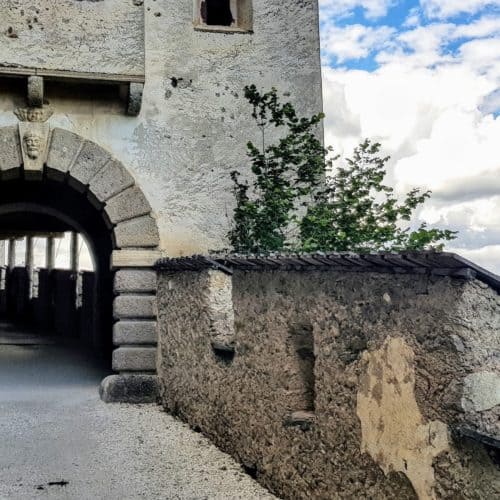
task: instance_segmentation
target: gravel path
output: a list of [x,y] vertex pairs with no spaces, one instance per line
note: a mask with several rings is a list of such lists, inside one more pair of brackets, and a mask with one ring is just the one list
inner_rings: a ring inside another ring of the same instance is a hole
[[57,345],[0,345],[0,499],[134,499],[192,500],[211,499],[275,499],[243,472],[233,459],[216,448],[207,440],[153,405],[106,405],[98,399],[97,387],[106,372],[83,354]]

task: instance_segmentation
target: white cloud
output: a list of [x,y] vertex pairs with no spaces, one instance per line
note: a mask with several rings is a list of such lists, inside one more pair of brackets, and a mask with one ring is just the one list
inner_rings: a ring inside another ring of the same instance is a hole
[[431,18],[437,18],[442,19],[452,17],[463,13],[474,14],[486,7],[500,7],[500,0],[421,0],[420,4],[426,15]]
[[370,55],[373,51],[382,49],[391,38],[395,30],[386,26],[372,27],[366,26],[359,24],[353,24],[345,27],[339,27],[332,25],[325,28],[322,33],[323,53],[328,57],[335,56],[338,63],[342,63],[348,60],[364,58]]
[[390,6],[394,4],[394,0],[320,0],[319,3],[324,16],[333,16],[337,17],[342,16],[346,16],[352,13],[354,9],[359,7],[363,9],[367,18],[373,19],[382,17],[386,15]]
[[[382,142],[385,152],[393,156],[389,169],[389,179],[401,194],[414,186],[433,190],[434,196],[418,214],[418,219],[460,231],[459,239],[450,245],[450,249],[455,250],[489,268],[500,271],[500,157],[498,150],[500,125],[500,17],[483,16],[467,24],[440,22],[422,25],[417,12],[413,12],[414,20],[399,31],[380,31],[384,26],[366,26],[372,29],[371,36],[351,36],[370,33],[358,27],[352,32],[347,27],[335,32],[335,36],[345,35],[344,45],[327,37],[325,51],[345,61],[373,53],[380,67],[374,71],[327,67],[324,71],[326,126],[326,142],[333,145],[339,153],[348,154],[362,138],[369,137]],[[376,38],[375,32],[385,34]]]
[[456,252],[480,266],[500,275],[500,245],[491,245],[478,249],[470,250],[468,249],[457,247],[450,248],[450,250]]

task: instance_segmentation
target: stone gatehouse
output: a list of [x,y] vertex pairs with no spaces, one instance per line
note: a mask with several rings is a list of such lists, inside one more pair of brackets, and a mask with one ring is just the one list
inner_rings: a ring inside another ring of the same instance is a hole
[[[47,236],[48,263],[53,249],[52,234],[71,231],[84,235],[94,259],[95,280],[88,280],[88,310],[95,310],[88,344],[112,358],[116,375],[106,381],[103,394],[113,400],[152,400],[156,394],[156,279],[152,267],[159,257],[189,255],[225,247],[233,202],[229,173],[245,159],[247,141],[256,139],[248,105],[242,96],[245,85],[254,84],[265,90],[274,86],[292,98],[301,112],[316,112],[322,109],[317,1],[239,0],[47,0],[43,2],[0,0],[0,237],[14,249],[16,238],[25,237],[29,255],[33,237]],[[26,287],[24,296],[31,300],[31,292]]]

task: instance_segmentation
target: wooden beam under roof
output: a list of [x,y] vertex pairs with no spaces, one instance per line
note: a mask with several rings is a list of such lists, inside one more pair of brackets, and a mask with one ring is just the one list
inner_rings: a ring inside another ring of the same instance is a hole
[[0,232],[0,240],[9,240],[13,239],[20,240],[25,237],[40,238],[64,238],[64,232],[58,232],[36,231],[25,231],[19,230],[21,231],[16,231]]

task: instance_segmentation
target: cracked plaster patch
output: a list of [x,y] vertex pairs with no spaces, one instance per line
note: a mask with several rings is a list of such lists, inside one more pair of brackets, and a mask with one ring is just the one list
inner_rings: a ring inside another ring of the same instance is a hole
[[404,339],[388,337],[380,350],[365,353],[362,359],[366,362],[367,370],[361,380],[357,401],[357,414],[361,422],[362,432],[362,442],[361,451],[368,453],[386,474],[393,472],[401,472],[407,476],[420,499],[436,499],[434,488],[435,481],[433,465],[433,459],[449,448],[447,426],[443,422],[437,421],[425,423],[415,398],[415,382],[414,353]]

